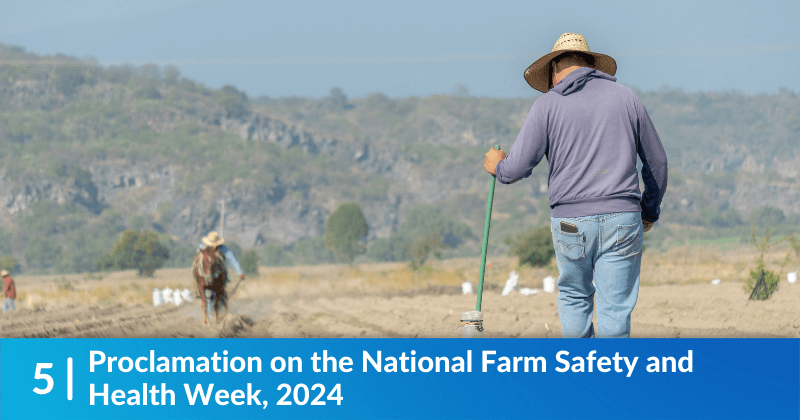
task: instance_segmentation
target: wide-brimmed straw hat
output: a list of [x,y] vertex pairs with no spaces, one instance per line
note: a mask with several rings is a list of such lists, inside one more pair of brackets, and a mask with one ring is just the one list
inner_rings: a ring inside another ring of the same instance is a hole
[[0,270],[0,277],[2,277],[6,276],[10,274],[8,270],[2,269],[4,270]]
[[551,52],[538,59],[525,70],[524,77],[528,84],[538,91],[546,93],[549,89],[549,83],[551,68],[550,64],[552,60],[564,54],[571,52],[576,52],[585,54],[594,58],[593,68],[613,76],[615,74],[617,67],[615,60],[611,57],[600,53],[591,52],[585,39],[582,35],[574,33],[564,33],[556,42]]
[[215,247],[224,244],[224,239],[219,236],[218,232],[214,231],[210,231],[208,235],[202,238],[201,242],[207,246]]

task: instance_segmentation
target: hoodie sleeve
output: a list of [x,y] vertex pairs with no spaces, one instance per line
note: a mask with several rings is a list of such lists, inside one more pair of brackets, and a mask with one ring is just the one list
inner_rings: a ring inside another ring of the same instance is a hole
[[642,178],[645,186],[641,201],[642,219],[655,223],[660,217],[660,206],[667,187],[668,174],[667,157],[657,132],[643,104],[636,97],[635,104],[638,118],[637,123],[638,134],[637,147],[637,152],[643,164],[642,169]]
[[238,274],[241,275],[243,274],[243,270],[242,270],[238,261],[235,257],[231,249],[224,245],[220,245],[220,249],[227,260]]
[[508,184],[531,175],[533,169],[547,153],[547,129],[546,122],[538,106],[534,103],[515,141],[505,159],[499,162],[495,169],[496,177],[501,183]]

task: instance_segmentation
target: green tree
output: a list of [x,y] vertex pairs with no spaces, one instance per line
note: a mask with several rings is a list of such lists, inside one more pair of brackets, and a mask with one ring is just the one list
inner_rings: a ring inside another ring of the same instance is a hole
[[10,271],[15,271],[18,267],[18,263],[14,257],[10,255],[0,257],[0,269],[4,269]]
[[520,264],[527,264],[531,266],[546,266],[555,254],[550,229],[546,226],[542,226],[533,229],[527,232],[509,236],[505,238],[505,243],[511,246],[509,253],[511,255],[518,256]]
[[249,111],[248,106],[247,97],[245,93],[239,91],[234,87],[230,85],[226,85],[221,88],[221,94],[219,98],[219,102],[225,110],[227,118],[233,118],[238,119],[243,118],[248,115]]
[[425,236],[430,229],[442,236],[442,242],[451,248],[455,248],[465,241],[475,237],[467,225],[459,221],[449,214],[445,213],[439,208],[431,204],[417,204],[408,212],[402,230],[413,236]]
[[98,261],[97,265],[99,270],[113,270],[138,269],[141,276],[153,276],[155,270],[162,267],[169,257],[169,250],[159,242],[157,234],[151,231],[146,231],[139,233],[126,229],[121,235],[109,254],[103,255]]
[[62,66],[56,68],[54,79],[56,90],[66,96],[70,96],[77,92],[86,80],[84,74],[79,66]]
[[329,95],[327,99],[329,106],[331,110],[335,111],[343,109],[349,109],[353,107],[348,103],[348,97],[344,93],[341,88],[332,88]]
[[765,228],[783,223],[785,220],[785,214],[781,209],[769,206],[764,206],[750,212],[750,218],[758,227]]
[[254,249],[250,249],[243,254],[241,261],[241,267],[245,274],[250,275],[258,275],[259,261],[258,253]]
[[410,238],[406,238],[402,232],[395,232],[388,238],[380,238],[375,240],[369,245],[368,254],[369,258],[376,261],[403,261],[405,254],[405,245],[409,242]]
[[704,225],[710,227],[717,227],[721,228],[737,226],[742,223],[741,218],[737,212],[733,209],[729,209],[721,213],[711,207],[706,207],[700,210],[700,216]]
[[62,251],[62,246],[53,240],[46,238],[36,237],[31,240],[24,253],[24,257],[27,265],[30,268],[47,268],[52,267],[55,263],[59,261],[59,257]]
[[442,246],[438,248],[439,252],[444,249],[457,247],[467,240],[475,238],[468,226],[435,206],[430,204],[416,204],[408,213],[401,229],[393,233],[387,238],[377,239],[370,244],[369,251],[369,257],[374,260],[381,261],[398,261],[409,260],[407,252],[409,248],[415,248],[420,242],[421,238],[432,239],[432,232],[439,236]]
[[150,85],[151,86],[146,86],[142,88],[137,92],[137,96],[141,99],[145,99],[156,100],[162,99],[162,96],[158,89],[154,86]]
[[352,264],[356,256],[367,252],[361,241],[368,233],[368,226],[366,220],[360,207],[357,203],[343,203],[336,208],[331,214],[326,222],[325,242],[325,246],[334,253],[335,257],[340,261],[344,261]]
[[293,247],[292,254],[296,262],[303,264],[314,264],[331,263],[337,261],[334,255],[325,245],[324,237],[315,237],[315,238],[300,239]]

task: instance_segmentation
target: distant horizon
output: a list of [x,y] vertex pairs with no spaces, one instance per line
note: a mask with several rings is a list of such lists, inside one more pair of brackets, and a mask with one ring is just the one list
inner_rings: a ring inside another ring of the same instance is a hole
[[[800,93],[783,86],[779,87],[777,92],[770,92],[748,93],[736,88],[715,90],[702,90],[690,91],[678,86],[663,85],[657,88],[647,90],[634,86],[630,86],[619,81],[616,82],[643,93],[658,93],[662,91],[679,91],[686,94],[709,93],[721,94],[726,93],[735,93],[749,96],[768,95],[781,95],[786,93],[795,94]],[[180,70],[180,66],[169,62],[161,63],[146,61],[135,62],[127,61],[110,61],[106,63],[94,57],[78,57],[61,53],[49,54],[41,54],[29,50],[23,46],[0,43],[6,47],[21,47],[25,53],[34,54],[43,58],[54,58],[60,54],[68,58],[75,59],[88,63],[95,62],[97,66],[104,68],[115,66],[131,65],[137,68],[149,64],[156,64],[161,71],[168,66],[174,66]],[[452,92],[432,93],[425,95],[392,96],[380,91],[373,91],[360,96],[353,96],[342,90],[349,99],[362,99],[373,94],[384,94],[393,99],[401,99],[417,97],[421,98],[440,95],[449,96],[460,96],[480,98],[505,99],[515,99],[526,100],[543,94],[531,88],[531,96],[506,97],[498,96],[474,95],[469,91],[466,95],[454,91],[460,86],[456,85]],[[251,101],[263,98],[270,99],[281,99],[296,98],[318,100],[326,97],[329,95],[313,96],[305,96],[294,94],[290,94],[283,96],[253,95],[234,83],[223,83],[218,86],[210,86],[195,78],[185,75],[181,72],[180,77],[190,79],[208,88],[217,90],[226,85],[234,86],[240,91],[244,92]],[[342,88],[339,86],[333,86],[329,89]],[[65,63],[59,65],[73,65]],[[0,68],[4,64],[0,62]],[[781,91],[786,88],[786,92]]]
[[800,46],[795,18],[800,15],[800,2],[785,0],[759,2],[710,0],[704,1],[677,0],[668,3],[644,3],[633,0],[617,0],[601,5],[588,0],[574,0],[567,8],[549,7],[518,0],[501,0],[488,4],[476,1],[437,1],[409,0],[403,3],[376,3],[365,0],[273,2],[202,0],[84,0],[76,3],[50,0],[0,1],[0,43],[20,46],[37,55],[63,54],[78,57],[95,57],[101,65],[154,63],[177,65],[183,75],[214,89],[230,83],[250,96],[322,98],[335,86],[356,99],[378,91],[392,98],[417,97],[455,93],[458,86],[465,86],[473,96],[497,98],[530,98],[538,94],[521,77],[525,68],[548,51],[563,32],[578,32],[585,36],[591,50],[609,55],[618,62],[618,82],[645,92],[657,91],[664,86],[690,93],[740,91],[747,95],[777,94],[782,86],[794,92],[800,91],[800,80],[792,71],[800,66]]

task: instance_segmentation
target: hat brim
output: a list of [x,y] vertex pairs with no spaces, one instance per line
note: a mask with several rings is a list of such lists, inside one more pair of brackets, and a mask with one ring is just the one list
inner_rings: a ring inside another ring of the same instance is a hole
[[547,54],[538,59],[525,70],[524,77],[527,83],[533,88],[544,93],[548,92],[550,73],[550,62],[554,59],[561,55],[572,52],[586,54],[592,56],[595,61],[592,67],[614,77],[617,67],[616,61],[608,55],[592,52],[576,50],[558,50]]
[[215,247],[223,244],[225,239],[221,238],[215,242],[210,240],[206,237],[203,237],[201,240],[206,246]]

